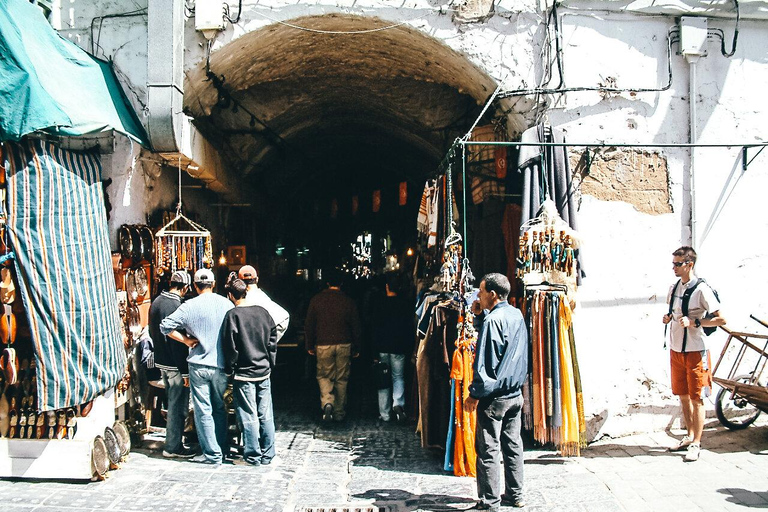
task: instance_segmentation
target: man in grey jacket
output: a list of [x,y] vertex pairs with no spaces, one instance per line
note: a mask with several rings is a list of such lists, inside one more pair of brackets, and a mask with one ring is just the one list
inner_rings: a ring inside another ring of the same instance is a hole
[[229,300],[212,292],[215,282],[213,273],[208,269],[199,269],[194,276],[194,284],[198,296],[184,303],[160,323],[160,331],[169,338],[185,344],[191,348],[188,356],[190,385],[194,410],[195,424],[201,448],[203,453],[191,460],[209,464],[221,464],[227,448],[227,419],[223,396],[227,386],[227,377],[224,371],[225,363],[220,338],[220,332],[225,315],[234,306]]
[[[509,305],[507,298],[510,291],[510,283],[503,274],[491,273],[483,277],[479,287],[478,299],[472,306],[479,333],[476,348],[473,379],[464,408],[467,412],[477,411],[476,449],[477,453],[477,492],[480,501],[470,510],[485,510],[498,511],[502,503],[515,507],[523,507],[523,446],[521,438],[522,387],[528,371],[528,336],[523,316],[519,310]],[[499,450],[502,454],[505,477],[505,495],[500,494]]]

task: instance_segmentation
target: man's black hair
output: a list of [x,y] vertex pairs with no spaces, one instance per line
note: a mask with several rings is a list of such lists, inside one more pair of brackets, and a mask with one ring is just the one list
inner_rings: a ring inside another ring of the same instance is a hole
[[509,280],[505,275],[498,273],[488,273],[480,280],[485,282],[485,288],[487,292],[495,291],[499,299],[503,301],[507,300],[511,287]]
[[343,277],[341,271],[338,269],[334,268],[330,269],[326,272],[326,283],[330,286],[336,287],[340,287],[343,281]]
[[173,290],[182,291],[186,285],[185,283],[181,283],[176,281],[170,281],[169,288],[171,290]]
[[237,278],[231,280],[227,283],[226,290],[229,293],[233,296],[235,300],[239,300],[244,298],[247,293],[247,285],[244,280]]
[[213,282],[195,282],[194,284],[196,288],[200,291],[202,291],[208,289],[212,289],[213,285]]

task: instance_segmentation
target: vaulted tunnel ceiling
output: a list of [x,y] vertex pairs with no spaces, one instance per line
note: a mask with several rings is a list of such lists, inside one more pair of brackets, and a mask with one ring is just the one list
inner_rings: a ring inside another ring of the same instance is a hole
[[[367,190],[410,179],[415,184],[434,171],[454,138],[465,133],[494,89],[494,81],[464,57],[440,41],[406,26],[355,34],[320,34],[280,25],[273,25],[244,35],[210,54],[210,70],[222,80],[224,90],[242,107],[236,112],[216,105],[220,94],[206,76],[205,64],[188,74],[185,86],[185,110],[195,118],[195,124],[220,151],[234,177],[245,180],[276,201],[332,195],[344,190]],[[296,19],[290,23],[313,30],[340,31],[372,30],[389,26],[391,21],[337,14]],[[256,115],[256,123],[244,109]]]

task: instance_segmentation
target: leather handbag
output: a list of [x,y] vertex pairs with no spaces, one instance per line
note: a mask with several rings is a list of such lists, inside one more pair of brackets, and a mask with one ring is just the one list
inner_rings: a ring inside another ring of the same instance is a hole
[[377,389],[388,389],[392,384],[391,374],[391,370],[390,366],[386,362],[378,361],[373,364],[373,372],[374,382]]

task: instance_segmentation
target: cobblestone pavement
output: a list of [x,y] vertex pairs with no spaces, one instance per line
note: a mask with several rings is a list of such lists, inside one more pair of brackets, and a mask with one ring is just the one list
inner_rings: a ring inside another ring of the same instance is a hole
[[[85,483],[14,481],[0,480],[0,512],[66,512],[91,510],[176,512],[239,511],[288,512],[344,510],[382,510],[386,512],[447,511],[470,507],[474,499],[474,479],[455,477],[442,471],[442,454],[421,449],[413,424],[403,426],[377,423],[369,418],[375,415],[375,405],[367,402],[350,411],[352,419],[345,424],[320,425],[311,410],[311,394],[278,409],[277,457],[272,465],[256,468],[226,464],[216,467],[163,459],[151,445],[135,450],[121,469],[112,472],[106,481]],[[526,511],[726,511],[768,507],[768,421],[761,418],[756,425],[736,433],[715,425],[707,429],[701,460],[684,464],[682,455],[665,451],[677,439],[663,432],[593,443],[580,458],[564,459],[545,449],[527,449],[525,456]]]

